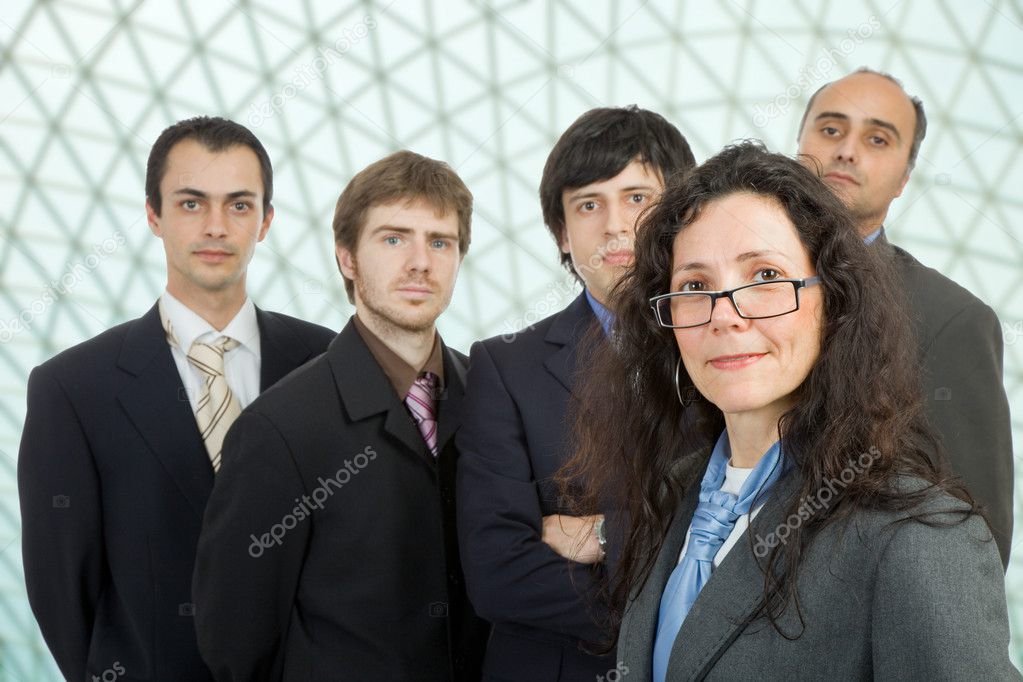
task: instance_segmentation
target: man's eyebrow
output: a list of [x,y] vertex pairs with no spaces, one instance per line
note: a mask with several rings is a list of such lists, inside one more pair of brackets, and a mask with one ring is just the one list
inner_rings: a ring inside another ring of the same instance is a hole
[[[398,225],[386,224],[377,226],[369,234],[374,235],[383,232],[394,232],[405,235],[415,233],[412,228]],[[428,239],[459,239],[458,233],[450,233],[432,230],[430,230],[425,233]]]
[[[888,121],[877,118],[869,118],[865,120],[870,125],[883,128],[890,131],[901,143],[901,134],[895,125]],[[818,114],[814,119],[815,122],[827,118],[849,121],[850,117],[844,113],[838,112],[825,111]]]
[[[582,190],[568,194],[567,201],[574,201],[579,199],[596,197],[600,196],[603,192],[589,191],[580,191]],[[627,187],[617,190],[618,193],[634,192],[639,190],[654,191],[656,188],[652,185],[641,184]]]
[[895,125],[882,119],[874,118],[867,119],[867,123],[891,131],[894,136],[901,142],[901,136]]
[[193,196],[201,198],[208,198],[208,194],[200,190],[188,187],[186,187],[174,191],[173,194],[176,195],[184,195]]
[[[210,195],[204,191],[189,187],[185,187],[174,191],[172,194],[179,195],[193,196],[199,198],[208,199]],[[256,198],[256,193],[250,190],[236,190],[225,195],[227,199],[246,198]]]
[[813,120],[816,121],[826,118],[831,118],[843,120],[848,121],[850,116],[840,112],[827,111],[823,111],[817,115]]

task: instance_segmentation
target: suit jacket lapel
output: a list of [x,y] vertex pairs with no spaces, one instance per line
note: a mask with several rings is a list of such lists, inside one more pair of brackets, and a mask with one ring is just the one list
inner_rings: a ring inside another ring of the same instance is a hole
[[[744,536],[730,551],[704,587],[683,624],[674,644],[668,668],[668,678],[673,679],[701,679],[743,630],[743,623],[763,601],[764,575],[760,566],[766,557],[756,558],[747,540]],[[785,512],[799,488],[799,476],[791,470],[775,484],[775,489],[761,511],[750,524],[753,537],[766,536],[785,521]]]
[[360,421],[386,411],[384,430],[396,441],[419,456],[433,458],[427,451],[422,436],[412,421],[390,382],[356,329],[353,322],[349,322],[331,343],[326,352],[338,392],[347,413],[352,421]]
[[596,318],[583,292],[569,306],[558,315],[545,337],[545,342],[562,346],[545,360],[544,366],[567,390],[572,391],[576,369],[577,352],[579,343],[592,324],[596,323]]
[[698,501],[698,484],[695,491],[685,495],[669,527],[664,543],[647,580],[633,596],[623,619],[619,644],[619,659],[629,661],[630,673],[634,673],[637,679],[649,679],[652,674],[652,659],[662,591],[675,567]]
[[442,452],[446,444],[454,435],[460,426],[465,392],[465,381],[467,369],[462,360],[450,349],[445,346],[443,350],[444,358],[445,388],[437,403],[438,425],[438,452]]
[[260,362],[260,392],[264,391],[310,358],[312,354],[309,348],[299,336],[281,320],[257,307],[256,313],[260,336],[261,355]]
[[214,475],[186,393],[168,344],[159,316],[158,308],[154,305],[145,315],[134,322],[125,339],[117,363],[120,368],[135,377],[118,396],[121,405],[158,460],[177,485],[196,513],[201,517],[213,485]]

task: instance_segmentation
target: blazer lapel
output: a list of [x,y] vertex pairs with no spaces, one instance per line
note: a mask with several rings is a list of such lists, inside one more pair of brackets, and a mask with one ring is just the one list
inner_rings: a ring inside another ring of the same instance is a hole
[[134,322],[125,339],[117,365],[136,378],[118,395],[119,402],[160,463],[177,485],[198,516],[202,516],[213,485],[214,475],[186,393],[168,344],[159,316],[158,308],[154,305],[147,314]]
[[261,355],[260,364],[260,392],[264,391],[309,359],[312,353],[302,339],[289,327],[277,317],[256,307],[256,313],[260,336]]
[[[682,626],[673,646],[668,668],[668,678],[675,680],[702,679],[725,651],[742,632],[744,622],[763,601],[764,577],[760,564],[765,558],[755,557],[747,538],[743,537],[729,552],[700,593]],[[754,537],[767,535],[785,521],[785,512],[799,488],[799,476],[791,469],[776,485],[774,491],[760,512],[752,521],[750,531]]]
[[646,581],[632,597],[623,619],[618,648],[618,659],[628,662],[630,672],[639,680],[649,679],[652,674],[652,659],[658,619],[660,602],[664,587],[677,564],[683,543],[698,501],[698,484],[684,497],[670,525],[662,548]]
[[384,430],[396,441],[419,456],[434,459],[427,451],[422,437],[383,371],[350,320],[346,326],[331,343],[326,352],[338,392],[347,413],[352,421],[359,421],[386,412]]
[[577,351],[579,343],[588,330],[590,325],[596,322],[596,318],[583,292],[573,302],[558,315],[545,337],[546,342],[561,346],[561,348],[548,357],[544,363],[545,368],[570,392],[573,388],[576,369]]
[[438,428],[438,453],[442,452],[448,442],[454,435],[461,425],[462,409],[465,393],[465,382],[467,369],[463,361],[450,349],[444,346],[444,361],[445,387],[437,402]]

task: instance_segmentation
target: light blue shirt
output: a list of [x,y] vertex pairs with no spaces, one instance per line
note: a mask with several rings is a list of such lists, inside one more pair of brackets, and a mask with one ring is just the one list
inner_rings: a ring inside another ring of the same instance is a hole
[[587,288],[585,294],[588,302],[595,315],[599,321],[603,329],[606,336],[610,336],[611,327],[614,321],[614,317],[610,310],[594,298]]
[[884,231],[882,226],[875,231],[864,238],[864,243],[868,245],[872,244],[881,234]]

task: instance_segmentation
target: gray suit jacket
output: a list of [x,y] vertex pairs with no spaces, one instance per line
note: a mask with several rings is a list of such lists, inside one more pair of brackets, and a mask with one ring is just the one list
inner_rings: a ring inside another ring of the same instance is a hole
[[[798,476],[791,474],[777,484],[776,491],[753,520],[750,538],[734,545],[701,592],[676,638],[668,668],[668,680],[831,679],[1023,680],[1008,659],[1009,633],[1002,571],[997,549],[984,522],[976,516],[959,525],[932,527],[917,522],[891,523],[905,514],[863,512],[825,527],[805,551],[797,585],[805,628],[797,640],[784,638],[763,618],[742,627],[742,621],[759,606],[765,581],[753,551],[773,532],[787,537],[785,511],[798,491]],[[684,498],[649,578],[628,604],[619,639],[618,666],[630,682],[650,681],[652,655],[661,593],[676,563],[697,502],[698,486]],[[790,638],[800,633],[799,619],[790,604],[778,623]],[[928,503],[927,511],[944,511],[961,507],[963,503],[946,496]]]
[[1009,406],[1002,380],[1003,342],[999,321],[992,309],[967,290],[935,270],[925,266],[904,250],[889,243],[883,235],[875,243],[878,248],[889,250],[904,285],[920,356],[925,413],[940,437],[952,472],[960,477],[972,496],[983,505],[988,515],[1004,566],[1008,566],[1013,524],[1013,453]]

